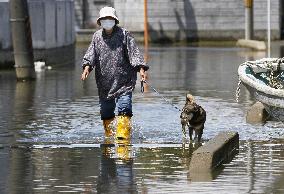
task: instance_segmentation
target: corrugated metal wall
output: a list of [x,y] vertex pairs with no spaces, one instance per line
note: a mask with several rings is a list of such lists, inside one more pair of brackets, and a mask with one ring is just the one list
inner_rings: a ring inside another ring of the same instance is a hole
[[[69,45],[74,44],[75,40],[75,33],[74,29],[75,23],[74,4],[73,0],[50,0],[46,1],[42,0],[28,0],[33,40],[33,47],[36,49],[44,49],[55,48]],[[8,0],[0,2],[0,50],[11,49],[12,47],[11,34],[9,18],[9,7]]]

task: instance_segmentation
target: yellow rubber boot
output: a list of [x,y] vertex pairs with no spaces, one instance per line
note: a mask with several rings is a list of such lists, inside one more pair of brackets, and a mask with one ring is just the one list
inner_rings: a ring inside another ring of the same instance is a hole
[[[129,142],[128,142],[125,144],[124,145],[125,142],[122,145],[121,143],[116,147],[117,155],[118,159],[120,159],[124,161],[128,161],[127,160],[131,159],[131,150],[130,152],[131,147],[129,146]],[[123,140],[122,141],[126,141],[124,140]],[[122,140],[118,140],[120,141]]]
[[130,118],[132,117],[121,115],[117,117],[117,126],[116,135],[116,139],[121,140],[126,139],[130,139],[131,127],[131,123]]
[[105,137],[111,137],[113,134],[112,123],[114,119],[115,118],[110,118],[112,119],[103,120],[103,124],[105,132]]

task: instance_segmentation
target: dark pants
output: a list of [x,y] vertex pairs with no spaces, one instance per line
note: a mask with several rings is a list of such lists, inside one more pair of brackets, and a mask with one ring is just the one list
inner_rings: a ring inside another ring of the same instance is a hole
[[132,117],[132,93],[130,93],[128,94],[122,95],[114,99],[106,100],[100,99],[100,107],[101,119],[104,120],[110,119],[115,117],[115,113],[116,103],[117,105],[118,115],[124,115]]

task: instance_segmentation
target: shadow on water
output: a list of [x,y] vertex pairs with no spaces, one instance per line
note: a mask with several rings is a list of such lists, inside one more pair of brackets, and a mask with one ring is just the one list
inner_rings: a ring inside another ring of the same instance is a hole
[[[224,48],[154,47],[149,50],[151,71],[149,83],[176,106],[181,108],[185,102],[185,95],[189,90],[196,98],[197,102],[203,106],[208,114],[203,140],[206,141],[224,130],[238,131],[241,140],[239,153],[229,164],[225,164],[222,168],[206,177],[194,179],[188,172],[190,159],[195,146],[188,144],[182,145],[182,135],[178,111],[174,109],[153,91],[141,95],[139,87],[135,91],[133,97],[133,109],[134,113],[133,122],[132,146],[122,148],[122,156],[128,156],[128,160],[122,160],[116,146],[112,148],[107,155],[99,146],[103,141],[104,133],[100,118],[96,85],[93,73],[86,82],[80,82],[80,74],[82,70],[79,64],[85,49],[77,47],[77,66],[71,68],[67,67],[39,73],[36,82],[16,83],[14,72],[1,70],[0,79],[0,144],[5,145],[0,151],[1,174],[0,183],[0,193],[40,193],[45,191],[58,192],[129,193],[167,193],[179,191],[182,193],[207,192],[214,189],[214,193],[235,191],[240,193],[253,192],[257,193],[270,192],[277,192],[284,188],[280,185],[283,172],[283,141],[278,137],[283,136],[283,123],[269,122],[265,125],[255,126],[246,124],[244,117],[245,111],[253,102],[248,92],[243,87],[239,104],[235,102],[235,90],[238,80],[236,73],[238,65],[249,57],[260,58],[263,53],[247,52],[243,49],[231,48]],[[193,182],[198,180],[203,182]]]

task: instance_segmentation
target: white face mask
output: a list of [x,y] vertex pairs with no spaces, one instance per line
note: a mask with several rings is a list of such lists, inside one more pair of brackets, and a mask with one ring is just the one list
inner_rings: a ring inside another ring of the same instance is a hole
[[100,20],[101,25],[104,29],[109,30],[110,30],[114,27],[115,23],[115,20],[111,19],[104,19]]

